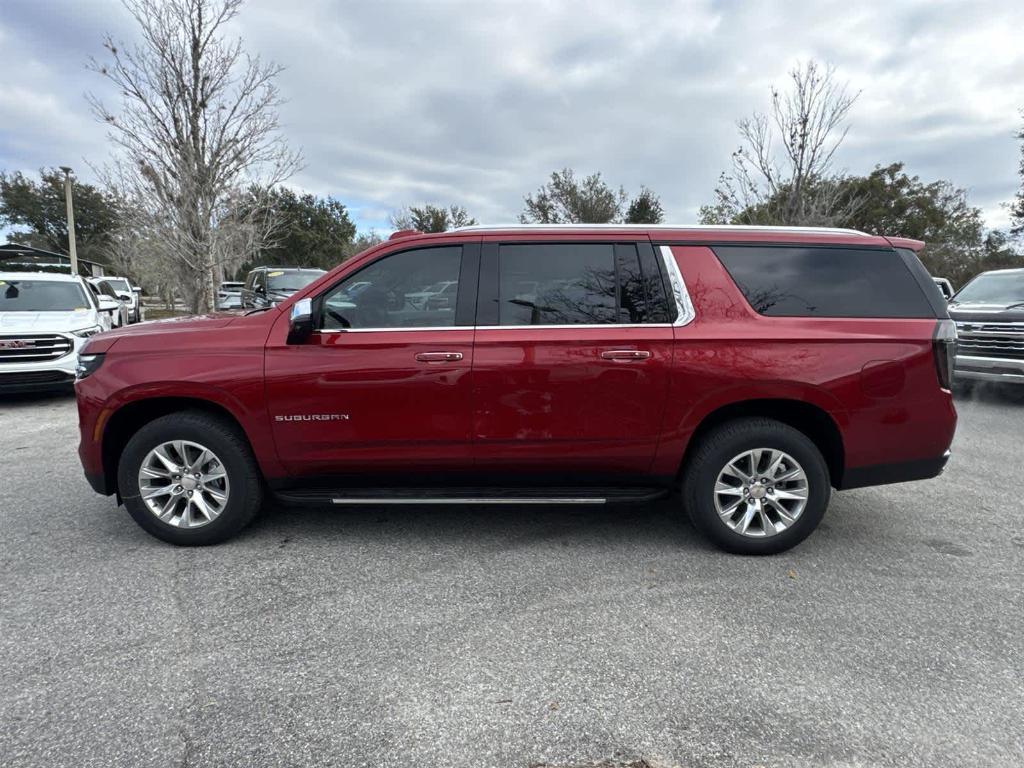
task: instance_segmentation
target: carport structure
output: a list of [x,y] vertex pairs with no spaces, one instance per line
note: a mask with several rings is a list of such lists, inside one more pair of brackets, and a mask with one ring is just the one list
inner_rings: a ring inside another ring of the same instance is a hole
[[[8,243],[0,246],[0,271],[70,272],[70,256],[18,243]],[[80,273],[84,276],[100,277],[105,274],[106,265],[79,257],[78,260]]]

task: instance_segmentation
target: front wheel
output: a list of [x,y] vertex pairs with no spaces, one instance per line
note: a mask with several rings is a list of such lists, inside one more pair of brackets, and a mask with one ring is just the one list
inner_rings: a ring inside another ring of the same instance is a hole
[[233,536],[249,524],[262,503],[262,484],[260,472],[245,437],[237,427],[226,420],[201,412],[182,412],[161,417],[143,426],[126,444],[118,466],[118,487],[127,511],[141,527],[159,539],[178,545],[206,545],[219,543]]
[[730,422],[716,428],[701,440],[687,464],[683,480],[683,501],[696,528],[722,549],[738,554],[763,555],[778,553],[794,546],[810,535],[822,519],[830,499],[830,484],[828,470],[820,451],[807,436],[790,426],[770,419],[752,418]]

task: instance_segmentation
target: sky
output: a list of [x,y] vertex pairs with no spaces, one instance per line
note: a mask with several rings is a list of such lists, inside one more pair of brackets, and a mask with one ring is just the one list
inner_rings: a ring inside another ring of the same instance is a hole
[[[543,184],[554,170],[569,166],[581,174],[600,171],[606,180],[634,194],[644,184],[660,196],[670,223],[694,223],[738,143],[736,120],[769,107],[770,87],[784,84],[793,65],[811,59],[831,63],[858,98],[849,116],[850,131],[836,159],[837,169],[858,174],[898,160],[925,182],[944,178],[965,189],[991,228],[1007,226],[1006,204],[1018,187],[1020,111],[1024,104],[1024,1],[824,0],[806,3],[681,0],[677,2],[438,0],[249,0],[229,29],[250,52],[285,66],[278,83],[287,102],[279,111],[285,137],[305,160],[289,186],[344,201],[360,229],[389,230],[388,214],[401,206],[426,203],[462,205],[482,223],[512,223],[523,209],[523,197]],[[125,44],[137,40],[133,22],[117,0],[1,0],[0,7],[0,170],[32,172],[43,166],[70,165],[88,182],[113,150],[84,96],[91,92],[116,108],[117,96],[85,65],[91,55],[102,60],[105,33]]]

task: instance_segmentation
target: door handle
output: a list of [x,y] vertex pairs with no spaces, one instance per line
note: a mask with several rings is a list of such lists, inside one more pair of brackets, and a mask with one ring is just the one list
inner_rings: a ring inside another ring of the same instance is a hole
[[453,362],[462,360],[464,355],[460,352],[422,352],[415,355],[417,361],[430,363],[447,362]]
[[632,361],[650,359],[651,353],[645,350],[609,350],[601,353],[601,358],[609,360]]

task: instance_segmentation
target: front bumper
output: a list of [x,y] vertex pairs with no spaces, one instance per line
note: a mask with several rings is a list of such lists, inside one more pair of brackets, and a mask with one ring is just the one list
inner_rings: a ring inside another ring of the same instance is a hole
[[1024,384],[1024,360],[1003,358],[957,355],[955,365],[954,380],[975,380],[996,382]]
[[87,340],[71,335],[60,334],[72,341],[71,350],[60,358],[38,361],[0,362],[0,392],[7,393],[38,391],[56,387],[64,387],[74,382],[78,353]]

